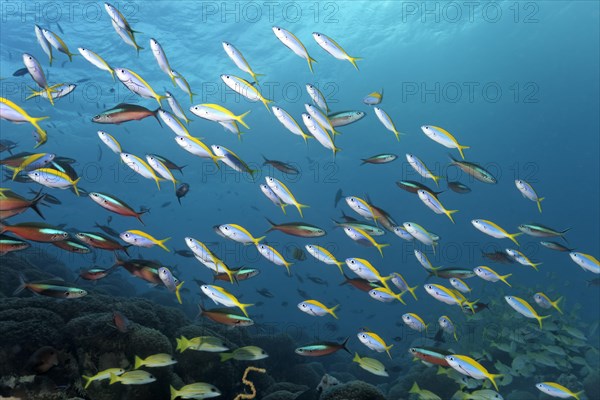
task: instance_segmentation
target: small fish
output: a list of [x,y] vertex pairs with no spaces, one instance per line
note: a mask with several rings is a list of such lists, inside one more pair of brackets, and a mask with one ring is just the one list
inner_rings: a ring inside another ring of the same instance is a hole
[[186,385],[181,388],[177,390],[172,386],[170,386],[170,399],[174,400],[178,398],[185,399],[204,399],[221,396],[221,393],[218,388],[210,384],[201,382],[197,382],[192,384]]
[[364,246],[377,248],[383,259],[383,248],[390,245],[386,243],[377,243],[372,236],[368,234],[365,230],[355,227],[344,226],[344,231],[348,237],[349,237],[354,241]]
[[97,54],[90,50],[79,46],[78,50],[81,55],[88,61],[99,69],[104,70],[110,73],[114,82],[115,80],[114,71],[112,67],[101,57]]
[[575,393],[563,386],[557,383],[553,382],[542,382],[535,385],[537,389],[546,394],[552,397],[563,398],[567,398],[572,397],[579,400],[581,395],[585,393],[582,391]]
[[363,369],[375,375],[386,377],[390,376],[389,375],[384,366],[381,362],[375,359],[366,357],[360,357],[356,352],[352,361],[357,363]]
[[450,189],[456,193],[463,194],[465,194],[471,192],[471,188],[457,181],[447,181],[447,184]]
[[91,119],[92,122],[102,124],[119,124],[131,121],[138,121],[150,116],[152,116],[161,124],[157,114],[159,109],[152,111],[144,107],[137,105],[124,103],[120,103],[114,107],[103,112],[95,116]]
[[156,381],[156,379],[153,375],[146,371],[142,370],[132,370],[125,373],[119,376],[114,374],[110,374],[110,379],[109,384],[120,383],[124,385],[140,385],[150,383]]
[[307,144],[307,139],[311,138],[311,136],[304,133],[302,129],[295,119],[286,111],[282,107],[273,106],[272,109],[273,113],[280,123],[287,129],[294,134],[299,136],[303,138]]
[[407,231],[409,233],[416,239],[420,242],[428,246],[432,246],[432,247],[435,254],[435,247],[438,244],[439,236],[427,231],[426,229],[419,225],[413,222],[406,222],[402,225]]
[[219,231],[226,237],[234,241],[244,244],[244,245],[253,244],[257,245],[260,241],[264,239],[266,236],[256,238],[252,236],[252,234],[243,227],[239,225],[235,224],[225,224],[218,226]]
[[84,389],[87,389],[93,382],[98,381],[110,379],[110,375],[120,376],[125,373],[125,370],[121,368],[110,368],[99,372],[92,376],[88,376],[84,375],[82,377],[85,382]]
[[287,186],[280,181],[272,177],[266,176],[265,180],[270,189],[278,196],[283,203],[291,205],[294,205],[297,209],[301,217],[303,217],[302,209],[310,206],[304,204],[300,204],[292,193],[287,187]]
[[258,76],[263,76],[263,74],[259,74],[254,72],[246,60],[243,55],[235,46],[230,43],[226,42],[221,42],[224,50],[228,56],[236,65],[239,69],[251,75],[253,80],[258,83]]
[[290,164],[280,161],[274,160],[270,160],[263,156],[264,161],[262,165],[270,165],[277,169],[278,170],[286,174],[295,175],[299,174],[300,172],[298,169]]
[[163,353],[159,353],[147,357],[143,359],[138,356],[135,356],[134,369],[136,370],[142,367],[160,367],[172,365],[178,362],[169,354]]
[[292,222],[280,224],[275,224],[274,222],[267,218],[267,220],[271,227],[267,231],[267,233],[276,230],[289,235],[308,238],[320,237],[326,235],[326,231],[316,226],[310,224],[297,222]]
[[550,315],[542,316],[538,315],[531,305],[526,301],[518,297],[512,296],[504,296],[506,302],[516,311],[527,318],[537,319],[541,330],[542,328],[542,320],[550,317]]
[[17,69],[12,75],[16,77],[23,76],[27,74],[28,73],[28,69],[25,67],[23,68]]
[[34,352],[28,359],[24,369],[27,371],[31,371],[37,374],[41,374],[45,373],[51,369],[59,364],[59,351],[53,347],[49,346],[43,346]]
[[149,209],[143,209],[138,212],[134,211],[128,204],[114,196],[108,194],[97,192],[90,192],[88,197],[94,201],[95,203],[108,210],[120,215],[125,216],[130,216],[135,217],[143,224],[141,217],[143,214],[149,212]]
[[189,124],[191,121],[185,114],[185,113],[183,109],[175,97],[169,91],[165,91],[165,96],[170,107],[172,112],[180,119],[184,121]]
[[189,84],[185,78],[181,74],[174,70],[171,70],[171,75],[173,75],[175,80],[175,82],[179,88],[188,94],[190,98],[190,102],[193,102],[193,96],[197,94],[192,91],[192,90]]
[[418,194],[418,191],[421,190],[427,191],[437,198],[439,194],[443,193],[443,191],[436,192],[431,189],[427,186],[415,181],[407,180],[403,180],[401,181],[397,181],[396,183],[398,187],[410,193]]
[[129,153],[121,152],[120,157],[123,162],[136,173],[145,178],[154,180],[159,190],[160,190],[160,183],[159,183],[162,178],[158,177],[153,169],[147,162],[143,160],[139,157]]
[[453,336],[458,343],[458,339],[455,325],[454,324],[450,319],[448,316],[441,316],[438,320],[438,324],[439,324],[441,329],[446,333]]
[[176,190],[176,196],[180,205],[181,205],[181,198],[186,196],[189,191],[190,187],[190,185],[186,183],[183,183],[179,185]]
[[441,400],[441,398],[434,393],[428,390],[420,388],[416,381],[415,381],[409,391],[409,393],[417,395],[419,399],[424,400]]
[[47,133],[39,126],[38,122],[50,117],[31,117],[26,111],[16,104],[6,98],[0,97],[0,119],[4,119],[14,123],[20,123],[29,122],[35,127],[36,131],[35,137],[36,137],[36,148],[43,144],[47,141]]
[[380,353],[385,351],[391,360],[390,349],[394,346],[393,344],[388,346],[382,338],[377,334],[368,330],[363,328],[357,335],[360,342],[370,349]]
[[418,174],[425,178],[433,179],[436,185],[436,186],[440,186],[438,182],[441,176],[437,176],[432,173],[425,164],[424,162],[417,157],[411,154],[406,154],[406,158],[409,163]]
[[421,129],[425,135],[434,141],[448,148],[456,148],[460,153],[463,160],[464,158],[463,150],[471,148],[468,146],[464,146],[460,145],[456,139],[449,132],[444,129],[440,127],[429,125],[422,125]]
[[159,106],[162,106],[161,100],[166,99],[166,96],[159,95],[154,90],[143,78],[133,71],[125,68],[115,68],[114,71],[117,77],[125,87],[135,94],[143,98],[154,99],[158,102]]
[[333,139],[327,131],[325,127],[320,124],[314,117],[307,113],[302,113],[302,119],[304,124],[313,137],[325,148],[331,150],[333,153],[334,159],[340,148],[336,147]]
[[524,234],[521,232],[510,234],[505,230],[496,224],[491,221],[480,219],[475,219],[471,221],[471,222],[474,227],[480,231],[488,235],[498,239],[507,238],[511,240],[518,246],[520,245],[515,238],[516,237]]
[[551,241],[541,241],[540,244],[547,248],[558,251],[565,252],[573,252],[574,250],[575,249],[569,248],[559,243]]
[[496,390],[499,390],[495,379],[501,378],[502,374],[491,374],[478,362],[472,358],[465,355],[452,354],[445,357],[449,365],[460,373],[475,379],[489,379],[494,386]]
[[545,309],[549,309],[554,308],[561,314],[564,314],[558,305],[563,299],[563,297],[560,297],[554,301],[550,300],[548,296],[541,292],[537,292],[539,293],[535,293],[533,297],[535,302],[541,307]]
[[368,164],[386,164],[392,162],[397,159],[398,156],[394,154],[390,154],[386,153],[387,154],[381,154],[370,157],[366,159],[361,159],[362,161],[361,165]]
[[83,297],[89,294],[85,290],[75,287],[55,285],[41,282],[26,282],[23,276],[19,276],[20,283],[19,287],[14,291],[13,296],[15,296],[25,289],[27,289],[36,294],[44,296],[62,299],[75,299]]
[[541,202],[546,198],[542,197],[539,197],[536,192],[533,188],[530,183],[529,183],[524,180],[518,179],[515,180],[515,184],[520,193],[526,198],[537,203],[537,206],[540,213],[542,212]]
[[202,292],[217,304],[221,304],[227,307],[238,307],[244,314],[248,319],[248,315],[246,309],[247,308],[255,304],[246,304],[240,303],[238,299],[233,295],[229,293],[222,288],[214,285],[201,285]]
[[60,52],[64,53],[69,57],[69,61],[72,61],[72,57],[77,54],[71,53],[69,49],[63,40],[57,35],[53,32],[47,29],[42,29],[43,36],[44,36],[50,45]]
[[429,192],[424,190],[418,190],[417,192],[419,197],[424,204],[433,211],[437,214],[444,214],[450,219],[452,223],[455,223],[452,214],[458,212],[458,210],[447,210],[437,198]]
[[562,237],[566,242],[566,238],[564,236],[571,228],[561,231],[556,230],[540,224],[521,224],[518,228],[521,232],[534,237]]
[[402,319],[404,323],[412,329],[413,329],[419,332],[426,331],[429,325],[430,324],[425,324],[425,323],[421,317],[416,314],[412,313],[407,313],[402,315]]
[[450,366],[444,357],[453,354],[445,350],[428,347],[411,347],[408,351],[412,356],[418,358],[427,363],[437,365],[444,367],[448,367]]
[[571,252],[570,255],[571,259],[583,269],[600,275],[600,263],[594,256],[587,254],[579,252]]
[[216,104],[203,103],[205,104],[200,104],[190,107],[190,111],[195,115],[201,118],[216,122],[229,121],[235,121],[239,123],[249,130],[249,127],[245,122],[243,118],[252,111],[248,111],[240,115],[236,115],[231,111],[224,107]]
[[496,272],[490,268],[486,266],[480,266],[473,269],[477,276],[487,281],[492,282],[502,281],[510,287],[512,286],[505,280],[513,274],[500,275]]
[[237,171],[247,173],[254,177],[256,173],[260,172],[260,170],[251,169],[243,160],[232,151],[222,146],[218,145],[211,145],[211,148],[216,157],[225,164]]
[[188,152],[199,157],[204,158],[210,158],[217,167],[219,167],[218,162],[220,158],[213,154],[210,148],[199,139],[194,137],[188,136],[176,136],[175,140],[178,145]]
[[159,159],[153,155],[149,154],[145,157],[148,164],[160,177],[173,183],[175,192],[177,189],[177,184],[179,183],[175,178],[168,167]]
[[268,260],[276,265],[285,266],[289,276],[291,276],[290,266],[294,264],[285,260],[285,259],[277,250],[270,246],[265,244],[256,244],[256,247],[259,253]]
[[543,263],[535,263],[533,262],[526,256],[521,252],[517,250],[513,249],[505,249],[506,253],[513,259],[521,265],[530,266],[536,270],[537,272],[538,268],[537,267]]
[[333,128],[349,125],[354,123],[360,120],[366,116],[366,113],[359,111],[339,111],[341,112],[336,112],[328,114],[327,117],[329,119],[330,123]]
[[496,262],[504,264],[511,264],[515,262],[506,252],[502,251],[496,251],[487,253],[482,251],[482,256]]
[[172,81],[174,86],[176,86],[175,77],[172,71],[165,53],[162,47],[156,39],[152,38],[150,40],[150,46],[153,54],[160,68],[163,72],[169,76]]
[[275,297],[268,289],[264,288],[260,289],[255,290],[262,296],[268,298],[273,298]]
[[302,311],[310,315],[315,316],[324,316],[328,314],[332,315],[334,318],[338,319],[337,315],[335,314],[335,310],[339,308],[339,304],[329,308],[322,303],[316,300],[306,300],[298,304],[298,308]]
[[228,360],[232,359],[240,361],[254,361],[264,359],[268,357],[268,354],[264,350],[259,347],[255,346],[246,346],[235,349],[232,353],[221,353],[220,356],[221,362],[224,362]]
[[497,180],[491,173],[481,166],[475,163],[464,161],[459,161],[455,159],[451,156],[449,156],[451,160],[451,164],[457,167],[464,172],[475,179],[481,182],[489,184],[496,184]]
[[157,245],[163,249],[168,252],[171,251],[163,244],[167,241],[171,239],[170,237],[160,240],[159,240],[148,234],[139,230],[128,230],[120,234],[121,239],[126,242],[135,246],[144,247],[149,248]]
[[291,50],[298,56],[306,60],[307,60],[310,71],[313,73],[313,68],[312,63],[317,61],[310,56],[302,42],[292,33],[280,27],[274,26],[273,25],[272,29],[277,38],[287,47]]
[[369,94],[363,98],[363,103],[367,105],[376,105],[381,103],[383,99],[384,90],[382,88],[381,92],[376,92],[376,91]]
[[355,61],[362,60],[362,58],[349,56],[345,50],[337,43],[331,38],[324,34],[317,32],[313,32],[312,36],[319,46],[323,48],[324,50],[337,59],[342,60],[348,60],[358,71],[358,67]]
[[67,240],[57,241],[50,243],[53,245],[66,251],[79,254],[86,254],[91,252],[90,248],[76,241],[68,239]]
[[229,348],[222,339],[212,336],[202,336],[196,337],[189,339],[184,336],[179,337],[181,338],[176,338],[177,350],[181,353],[189,349],[189,350],[211,352],[220,352],[229,350]]
[[254,324],[253,320],[243,315],[238,314],[231,308],[220,308],[208,310],[199,305],[200,311],[199,315],[206,317],[215,322],[225,325],[233,327],[237,327],[250,326]]
[[183,304],[182,303],[180,292],[181,288],[185,281],[178,282],[169,269],[165,267],[160,267],[158,270],[158,274],[165,287],[171,292],[175,294],[179,303],[179,304]]
[[299,355],[313,357],[318,357],[332,354],[342,349],[351,354],[346,346],[349,339],[350,338],[346,338],[342,343],[328,342],[319,342],[297,348],[295,349],[295,353]]
[[222,81],[232,90],[237,93],[241,95],[250,101],[255,102],[259,101],[263,103],[268,112],[271,112],[271,110],[268,105],[268,104],[273,102],[273,100],[266,99],[256,86],[256,82],[251,83],[240,77],[230,74],[222,74],[221,77]]
[[463,293],[467,293],[471,292],[471,288],[463,281],[458,278],[454,277],[449,280],[451,285],[457,290]]
[[24,250],[30,247],[30,243],[2,234],[0,237],[0,256],[6,254],[10,252]]
[[411,287],[408,284],[401,274],[395,272],[391,274],[391,280],[392,282],[397,288],[403,292],[407,292],[406,291],[410,292],[414,299],[417,300],[417,295],[416,297],[415,291],[417,288],[417,286]]

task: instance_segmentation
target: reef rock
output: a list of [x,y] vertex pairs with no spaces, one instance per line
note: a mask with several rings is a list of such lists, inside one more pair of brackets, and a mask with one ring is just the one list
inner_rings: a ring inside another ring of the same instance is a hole
[[339,384],[324,391],[321,395],[320,400],[386,400],[385,396],[374,386],[364,382],[355,380],[344,384]]

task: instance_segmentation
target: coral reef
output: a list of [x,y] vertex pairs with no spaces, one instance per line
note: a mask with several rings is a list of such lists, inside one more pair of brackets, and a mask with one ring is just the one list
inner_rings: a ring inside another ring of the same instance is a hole
[[374,386],[364,382],[355,380],[343,384],[337,385],[326,390],[321,395],[320,400],[386,400],[386,397],[376,388]]

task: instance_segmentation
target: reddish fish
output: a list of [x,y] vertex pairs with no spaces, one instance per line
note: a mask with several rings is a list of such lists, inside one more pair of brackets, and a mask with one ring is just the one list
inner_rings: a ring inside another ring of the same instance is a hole
[[135,217],[144,225],[143,221],[141,220],[141,216],[145,213],[149,212],[149,209],[143,209],[138,212],[134,211],[128,204],[114,196],[98,192],[92,192],[88,195],[94,202],[106,209],[113,212],[123,216],[128,216]]
[[24,239],[39,242],[53,242],[65,240],[69,237],[68,233],[57,227],[48,224],[35,222],[26,222],[13,225],[8,225],[4,223],[0,223],[0,233],[11,232]]
[[152,111],[144,107],[132,104],[121,103],[116,106],[97,115],[92,118],[92,122],[103,124],[119,124],[125,122],[137,120],[141,120],[150,116],[154,116],[161,126],[163,126],[157,116],[157,113],[160,108],[154,111]]

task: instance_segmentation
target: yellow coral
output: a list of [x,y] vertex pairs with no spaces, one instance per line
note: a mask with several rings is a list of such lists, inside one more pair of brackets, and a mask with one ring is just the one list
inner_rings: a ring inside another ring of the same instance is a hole
[[248,380],[247,376],[250,371],[253,371],[261,373],[265,373],[267,369],[250,366],[245,369],[242,379],[242,383],[250,387],[250,393],[242,393],[237,395],[233,400],[248,400],[256,398],[256,389],[252,381]]

